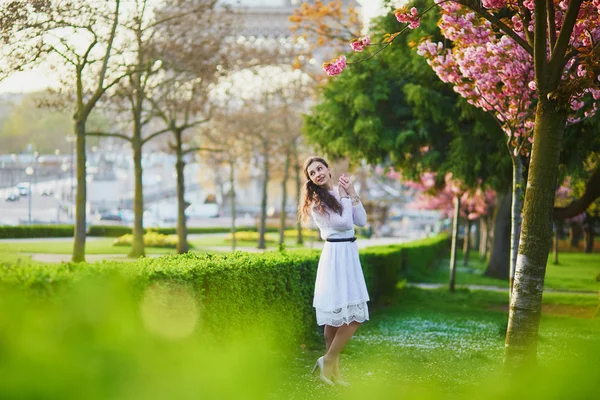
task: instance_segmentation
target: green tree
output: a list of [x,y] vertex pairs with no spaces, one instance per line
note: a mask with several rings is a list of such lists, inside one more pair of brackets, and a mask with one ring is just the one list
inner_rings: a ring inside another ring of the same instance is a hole
[[[357,64],[329,82],[322,88],[322,100],[305,119],[305,134],[309,141],[332,157],[350,156],[354,161],[365,159],[369,162],[387,164],[402,170],[403,176],[416,180],[424,172],[436,172],[442,186],[447,173],[460,180],[466,189],[487,184],[500,193],[510,195],[511,166],[505,155],[506,149],[502,134],[497,125],[488,115],[467,104],[447,85],[439,81],[423,59],[410,49],[411,45],[419,40],[423,31],[437,38],[441,37],[436,26],[438,16],[435,10],[422,18],[420,31],[398,37],[392,46],[370,61]],[[502,250],[502,246],[492,246],[491,269],[497,276],[508,271],[508,253]],[[387,32],[398,24],[392,15],[377,20],[371,30],[375,34]],[[510,230],[502,234],[494,234],[495,244],[508,243]],[[349,62],[362,56],[349,54]],[[509,214],[496,213],[497,217],[509,218]]]

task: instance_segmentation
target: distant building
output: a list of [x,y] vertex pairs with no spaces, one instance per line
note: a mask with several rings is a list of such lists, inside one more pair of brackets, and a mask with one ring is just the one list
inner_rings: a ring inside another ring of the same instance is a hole
[[[245,37],[266,38],[288,38],[292,36],[290,28],[292,24],[288,18],[293,14],[293,10],[305,2],[314,3],[314,1],[306,0],[225,0],[224,3],[229,4],[242,15],[243,20],[237,28],[240,35]],[[346,5],[352,2],[345,0]]]

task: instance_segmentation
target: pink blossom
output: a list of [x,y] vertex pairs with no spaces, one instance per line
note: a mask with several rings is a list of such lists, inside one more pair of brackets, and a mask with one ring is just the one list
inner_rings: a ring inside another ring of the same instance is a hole
[[350,44],[353,51],[358,52],[362,52],[366,46],[369,46],[371,41],[369,36],[364,36],[364,37],[357,39],[353,39]]
[[416,18],[418,19],[413,20],[409,25],[409,29],[415,29],[419,27],[420,25],[420,19]]
[[364,48],[363,42],[359,40],[355,40],[351,42],[350,45],[353,51],[358,52],[362,52]]
[[584,106],[585,103],[583,101],[579,100],[576,99],[576,100],[571,101],[571,109],[575,111],[579,110],[580,109]]
[[408,12],[405,6],[394,11],[395,16],[399,23],[409,23],[409,29],[417,29],[420,25],[420,21],[419,14],[418,10],[413,6]]
[[346,57],[342,55],[339,58],[331,60],[330,62],[323,63],[322,67],[325,72],[330,76],[335,76],[340,74],[346,67]]
[[482,4],[484,8],[491,9],[497,9],[505,7],[507,3],[507,0],[482,0]]

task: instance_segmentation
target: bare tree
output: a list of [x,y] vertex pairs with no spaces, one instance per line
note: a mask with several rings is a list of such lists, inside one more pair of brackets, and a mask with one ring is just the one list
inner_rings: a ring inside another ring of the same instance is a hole
[[102,1],[82,0],[76,3],[68,1],[41,1],[11,0],[0,5],[0,34],[5,44],[2,48],[2,57],[6,65],[2,75],[37,65],[43,61],[53,62],[61,65],[59,72],[63,79],[63,89],[70,95],[73,105],[74,133],[76,137],[77,177],[76,212],[73,255],[72,260],[76,262],[85,261],[86,221],[86,124],[92,111],[107,91],[132,72],[113,61],[113,49],[120,25],[121,0]]
[[[137,257],[145,255],[143,236],[144,232],[143,223],[142,149],[145,143],[170,131],[174,137],[171,147],[177,155],[178,229],[179,241],[177,249],[180,253],[187,252],[188,248],[185,220],[184,180],[183,175],[185,155],[200,150],[196,145],[183,149],[184,139],[183,135],[186,130],[207,121],[204,104],[201,99],[205,97],[205,92],[223,58],[219,50],[226,24],[216,22],[220,21],[215,15],[226,15],[215,10],[216,2],[209,0],[196,0],[187,2],[167,1],[157,10],[149,10],[148,0],[135,0],[132,19],[127,24],[129,39],[123,45],[132,49],[134,54],[134,71],[126,83],[120,86],[119,97],[114,100],[130,116],[126,119],[131,120],[131,135],[111,132],[93,132],[96,136],[117,137],[130,142],[133,153],[135,183],[133,241],[130,256]],[[156,119],[161,120],[164,126],[145,136],[143,131]],[[206,53],[205,57],[197,56]]]
[[[225,112],[217,113],[211,122],[211,129],[207,130],[206,136],[210,144],[223,150],[218,153],[211,153],[210,156],[211,163],[215,169],[219,169],[226,164],[228,171],[228,177],[231,220],[232,251],[236,251],[236,213],[237,215],[236,202],[237,197],[236,190],[236,174],[244,165],[248,165],[251,152],[251,148],[250,143],[242,137],[245,131],[241,128],[247,124],[243,114],[231,114],[226,110]],[[225,204],[225,196],[222,196],[223,200],[223,204]],[[214,172],[218,174],[219,170]]]
[[[227,35],[231,27],[231,19],[224,9],[217,8],[217,2],[212,0],[195,0],[184,3],[171,1],[157,12],[159,19],[177,22],[158,26],[159,35],[154,45],[155,58],[161,61],[165,73],[161,83],[147,96],[155,113],[174,136],[169,148],[176,153],[176,163],[178,210],[177,227],[178,240],[177,253],[184,253],[188,251],[185,209],[187,205],[185,201],[184,158],[186,154],[208,150],[221,151],[199,146],[199,141],[185,135],[190,128],[206,123],[210,118],[210,110],[208,96],[211,86],[228,64],[228,46]],[[185,142],[191,142],[185,147]]]

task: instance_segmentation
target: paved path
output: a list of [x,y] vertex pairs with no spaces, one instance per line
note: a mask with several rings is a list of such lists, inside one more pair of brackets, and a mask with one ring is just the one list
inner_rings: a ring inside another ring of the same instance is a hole
[[[484,285],[456,285],[456,289],[466,288],[470,290],[479,290],[499,292],[508,292],[508,288]],[[565,294],[579,294],[599,296],[599,291],[575,290],[564,290],[556,289],[544,288],[544,292],[560,293]],[[424,289],[435,289],[444,288],[448,286],[448,284],[436,283],[407,283],[407,286],[416,287]]]

